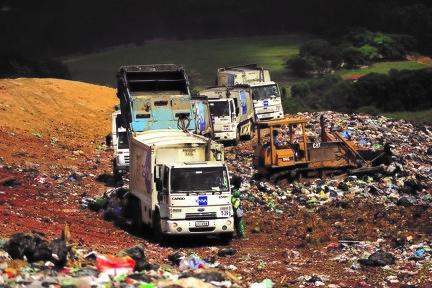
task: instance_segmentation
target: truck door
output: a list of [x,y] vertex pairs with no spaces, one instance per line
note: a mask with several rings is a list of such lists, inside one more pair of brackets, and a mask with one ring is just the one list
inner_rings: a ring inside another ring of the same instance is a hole
[[162,187],[161,191],[158,191],[158,198],[160,213],[161,218],[165,218],[169,217],[168,208],[168,204],[167,206],[169,194],[168,192],[169,190],[169,169],[168,167],[164,167],[163,172],[162,183]]
[[229,104],[230,109],[231,121],[234,122],[236,117],[236,114],[235,107],[233,99],[230,99]]

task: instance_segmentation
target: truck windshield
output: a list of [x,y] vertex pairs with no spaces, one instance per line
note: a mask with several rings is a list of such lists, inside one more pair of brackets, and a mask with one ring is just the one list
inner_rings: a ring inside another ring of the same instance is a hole
[[173,168],[171,171],[171,189],[172,193],[189,192],[206,191],[217,192],[228,191],[228,179],[226,169],[223,167],[204,167],[200,168]]
[[121,149],[129,149],[129,146],[127,132],[119,132],[118,135],[118,148]]
[[209,103],[210,111],[212,116],[222,117],[226,116],[230,116],[229,104],[228,101],[214,101],[216,102],[211,102]]
[[280,97],[277,85],[266,85],[268,86],[252,87],[252,96],[253,100],[262,100],[270,98],[271,96]]

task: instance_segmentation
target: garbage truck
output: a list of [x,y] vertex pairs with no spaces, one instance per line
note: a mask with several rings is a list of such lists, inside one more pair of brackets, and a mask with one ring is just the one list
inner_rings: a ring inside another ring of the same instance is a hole
[[120,100],[121,113],[125,117],[127,125],[127,129],[133,132],[142,132],[147,130],[171,128],[176,129],[194,131],[196,129],[191,102],[191,97],[188,78],[182,66],[171,64],[153,64],[149,65],[132,65],[120,67],[117,77],[117,96]]
[[162,241],[167,237],[180,235],[219,234],[225,240],[231,239],[234,231],[233,212],[230,202],[231,194],[228,169],[224,161],[223,145],[202,136],[174,129],[162,129],[142,132],[131,137],[130,148],[130,193],[132,197],[130,210],[133,211],[133,225],[138,229],[145,227],[151,227],[158,240]]
[[241,138],[251,139],[254,135],[254,112],[252,98],[248,91],[247,87],[212,87],[200,92],[200,96],[205,96],[208,100],[213,126],[214,134],[213,139],[221,141],[233,141],[237,145]]
[[263,68],[255,64],[249,65],[235,66],[219,68],[217,72],[217,86],[221,86],[234,87],[238,85],[245,85],[248,91],[252,96],[256,121],[260,121],[284,118],[284,114],[282,104],[279,86],[275,82],[271,81],[269,70]]
[[126,124],[121,114],[121,111],[117,110],[112,113],[112,134],[111,132],[113,151],[113,161],[112,165],[113,169],[113,175],[117,177],[121,175],[129,170],[129,148],[128,133],[126,129]]
[[[212,138],[213,131],[207,99],[199,98],[192,99],[190,92],[188,78],[183,68],[173,64],[152,64],[150,65],[137,65],[121,66],[117,75],[117,96],[120,101],[120,107],[121,111],[119,117],[123,117],[127,134],[134,133],[157,129],[174,129],[187,131]],[[113,162],[113,170],[115,175],[124,170],[123,163],[119,163],[119,155],[115,149],[115,158]],[[126,151],[122,151],[122,155],[126,156]],[[113,130],[115,124],[113,119]]]

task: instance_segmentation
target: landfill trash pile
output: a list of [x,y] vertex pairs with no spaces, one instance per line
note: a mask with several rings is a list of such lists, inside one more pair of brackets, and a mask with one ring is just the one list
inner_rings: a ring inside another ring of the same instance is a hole
[[432,201],[432,127],[424,125],[414,125],[403,120],[391,120],[382,116],[356,115],[349,115],[332,112],[322,113],[299,113],[293,117],[307,117],[310,121],[307,128],[311,139],[318,139],[320,134],[320,117],[323,113],[327,121],[327,128],[339,133],[345,137],[355,141],[359,146],[375,149],[382,149],[386,143],[391,143],[394,147],[392,151],[394,155],[394,162],[386,167],[385,174],[358,176],[342,175],[333,178],[319,179],[291,183],[286,187],[279,187],[265,180],[256,180],[256,171],[252,168],[253,149],[249,143],[243,143],[235,147],[228,147],[226,155],[231,171],[245,178],[242,189],[244,199],[249,199],[252,206],[263,205],[272,210],[281,212],[285,203],[293,201],[304,207],[311,208],[336,200],[359,198],[371,198],[381,203],[404,206],[421,205],[430,205]]
[[148,263],[143,246],[135,246],[121,251],[115,255],[104,255],[85,248],[70,244],[66,247],[66,240],[54,240],[50,243],[38,234],[27,234],[19,233],[14,235],[8,240],[3,240],[0,244],[0,287],[7,287],[138,287],[142,288],[161,287],[181,287],[185,288],[202,287],[239,287],[239,278],[213,259],[202,259],[194,254],[189,255],[178,253],[169,256],[166,264]]
[[[123,204],[128,187],[108,188],[117,185],[111,177],[111,152],[102,145],[110,127],[110,112],[117,101],[114,90],[93,85],[85,87],[64,81],[15,79],[1,81],[1,94],[8,98],[0,125],[0,239],[0,286],[37,287],[78,287],[103,286],[126,287],[207,287],[211,286],[275,287],[432,287],[432,261],[431,257],[432,209],[430,204],[432,148],[430,126],[365,115],[346,115],[326,111],[327,128],[335,130],[365,147],[380,148],[387,142],[394,144],[395,161],[383,175],[356,176],[342,175],[331,178],[306,180],[278,186],[265,179],[256,178],[252,163],[254,141],[243,142],[235,147],[226,147],[225,154],[231,172],[243,177],[242,195],[246,226],[246,239],[233,239],[228,247],[213,239],[186,241],[167,247],[145,236],[127,232],[129,223]],[[310,119],[310,137],[319,137],[319,113],[298,114]],[[73,242],[59,236],[65,224],[69,224]],[[28,244],[16,246],[17,253],[8,250],[5,239],[16,239],[11,242]],[[45,105],[46,101],[34,101],[46,97],[58,98],[60,106]],[[87,104],[75,106],[74,113],[64,113],[70,105],[78,98]],[[18,100],[33,104],[23,110],[19,103],[7,102]],[[39,118],[41,114],[50,116],[49,120]],[[61,268],[66,249],[66,264]],[[89,101],[93,116],[89,118]]]
[[[297,181],[283,187],[273,184],[267,179],[257,179],[252,165],[253,141],[242,143],[234,147],[226,147],[225,157],[232,173],[239,175],[244,179],[241,190],[246,210],[246,219],[249,237],[244,241],[238,242],[235,248],[220,249],[216,255],[227,266],[235,264],[240,275],[247,275],[256,269],[261,278],[266,277],[299,286],[357,287],[371,287],[363,275],[373,273],[387,275],[377,277],[372,283],[379,283],[383,286],[398,283],[412,284],[425,283],[420,275],[431,273],[430,242],[427,237],[432,231],[428,214],[431,209],[431,157],[430,150],[432,135],[428,126],[416,126],[404,121],[395,121],[384,118],[361,115],[344,115],[326,111],[326,118],[338,123],[331,128],[352,139],[362,146],[380,149],[387,142],[393,143],[394,161],[384,174],[359,176],[341,175],[330,178]],[[129,221],[125,217],[125,200],[128,194],[126,186],[108,189],[100,198],[81,198],[82,208],[88,208],[100,212],[105,219],[128,225]],[[319,273],[315,270],[301,273],[305,268],[319,267],[319,263],[311,264],[312,255],[305,255],[304,249],[316,249],[322,258],[335,263],[344,269],[343,273],[355,275],[352,280],[329,273]],[[286,235],[275,250],[285,252],[254,255],[254,245],[261,245],[273,233]],[[181,271],[185,267],[201,268],[203,261],[183,255],[176,263]],[[319,129],[319,113],[299,115],[311,119],[309,137],[318,137]],[[255,282],[247,280],[256,287],[269,287],[269,281]],[[421,148],[410,143],[409,133],[413,134],[414,143],[419,144]],[[288,270],[291,276],[279,277]],[[367,271],[373,268],[383,270],[379,272]],[[261,215],[275,215],[267,219]],[[287,261],[288,267],[280,268]],[[207,252],[203,247],[197,251]],[[281,255],[288,260],[281,261]]]

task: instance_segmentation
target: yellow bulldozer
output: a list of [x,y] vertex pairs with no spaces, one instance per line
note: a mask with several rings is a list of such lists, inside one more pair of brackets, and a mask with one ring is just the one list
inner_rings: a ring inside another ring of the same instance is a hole
[[390,164],[392,158],[391,145],[387,144],[381,150],[373,150],[361,148],[352,141],[346,139],[336,132],[327,132],[325,125],[325,120],[322,115],[320,120],[321,128],[321,136],[317,139],[309,138],[306,128],[308,120],[304,118],[286,118],[279,120],[257,122],[258,143],[255,149],[253,163],[259,175],[269,177],[275,182],[284,179],[292,180],[303,177],[320,177],[345,173],[354,174],[363,174],[383,172],[384,168],[382,164],[386,165]]

